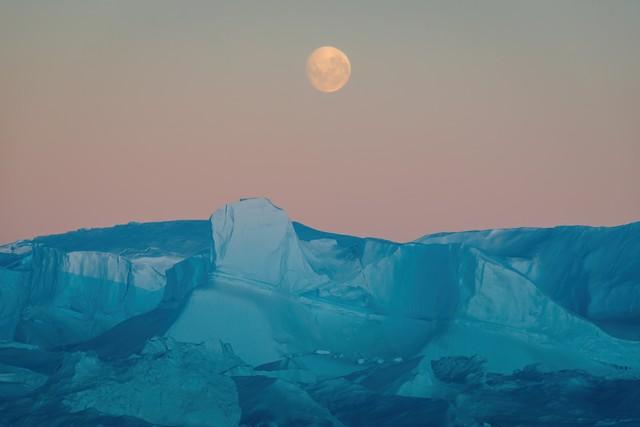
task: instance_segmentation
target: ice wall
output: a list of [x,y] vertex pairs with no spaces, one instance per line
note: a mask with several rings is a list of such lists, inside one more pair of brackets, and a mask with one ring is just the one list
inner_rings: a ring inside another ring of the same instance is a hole
[[254,280],[292,292],[299,293],[311,289],[322,282],[323,278],[314,272],[304,256],[292,225],[286,213],[272,204],[268,199],[244,199],[237,203],[225,205],[211,216],[211,226],[213,245],[212,262],[218,272],[241,276],[249,280]]
[[89,340],[127,319],[147,312],[161,305],[183,300],[196,285],[206,280],[209,264],[207,254],[210,246],[206,221],[178,221],[171,223],[129,224],[108,229],[83,230],[0,247],[0,339],[21,341],[49,347],[55,347]]
[[[225,206],[212,215],[214,275],[226,275],[211,282],[210,288],[197,291],[170,333],[190,341],[221,338],[241,344],[239,353],[262,362],[290,352],[311,350],[315,347],[350,354],[382,355],[386,358],[395,353],[407,357],[423,349],[439,357],[454,348],[461,354],[480,354],[494,361],[492,369],[501,364],[512,369],[540,361],[554,362],[560,368],[575,366],[590,368],[602,363],[631,364],[634,357],[640,355],[638,347],[613,338],[563,305],[533,279],[554,279],[553,274],[536,272],[536,265],[521,257],[504,257],[482,248],[455,240],[437,239],[401,244],[378,239],[362,238],[326,233],[290,221],[285,213],[265,199],[249,199]],[[566,356],[554,358],[552,347],[561,344],[573,347]],[[251,339],[259,340],[262,351],[255,353],[250,344]],[[589,355],[583,358],[576,353],[577,348],[588,349]],[[219,327],[227,318],[233,319],[231,328]],[[214,311],[220,315],[207,315],[207,307],[218,306]],[[197,324],[212,325],[205,332]],[[375,343],[383,341],[390,346],[386,348]],[[499,346],[507,346],[502,352],[496,351]],[[343,332],[358,331],[352,335]]]
[[538,288],[565,307],[581,315],[598,322],[640,322],[640,222],[616,227],[593,227],[571,226],[542,229],[529,228],[434,234],[418,239],[423,243],[458,243],[477,248],[509,265],[529,278]]

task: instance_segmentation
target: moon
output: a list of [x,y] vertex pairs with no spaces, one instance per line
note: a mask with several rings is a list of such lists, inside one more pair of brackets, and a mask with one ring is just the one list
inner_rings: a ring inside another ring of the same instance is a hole
[[324,46],[318,48],[311,53],[307,60],[306,67],[306,71],[309,82],[316,89],[323,92],[329,93],[338,91],[348,82],[351,72],[351,65],[349,60],[345,53],[335,47],[329,46]]

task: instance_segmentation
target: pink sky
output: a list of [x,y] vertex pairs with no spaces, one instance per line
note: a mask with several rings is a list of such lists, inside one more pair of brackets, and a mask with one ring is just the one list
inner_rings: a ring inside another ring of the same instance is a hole
[[[107,226],[122,222],[206,217],[223,203],[247,196],[267,196],[293,218],[316,228],[406,241],[433,231],[566,224],[615,225],[640,219],[640,75],[640,2],[534,2],[516,7],[508,2],[487,2],[484,8],[427,2],[405,7],[342,2],[302,6],[298,1],[267,8],[262,2],[220,5],[161,2],[71,2],[36,5],[15,0],[0,7],[0,242],[93,226]],[[341,48],[349,57],[353,68],[350,83],[336,94],[322,94],[309,87],[304,74],[305,58],[316,47],[329,44]]]

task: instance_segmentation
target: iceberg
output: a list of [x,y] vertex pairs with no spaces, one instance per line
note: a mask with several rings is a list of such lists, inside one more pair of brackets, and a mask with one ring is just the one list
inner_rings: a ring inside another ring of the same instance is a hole
[[[183,294],[199,280],[206,276],[207,262],[206,257],[210,244],[206,236],[206,221],[179,221],[171,223],[129,224],[108,229],[82,230],[65,234],[41,237],[28,242],[21,242],[19,249],[15,245],[5,245],[0,252],[4,257],[4,264],[0,268],[0,337],[50,347],[78,343],[95,337],[128,318],[150,311],[174,293]],[[191,278],[184,268],[188,266],[186,270],[202,272]]]
[[477,426],[494,425],[563,425],[579,419],[582,425],[640,425],[640,255],[640,222],[617,227],[559,227],[551,229],[517,229],[433,234],[405,243],[324,232],[291,220],[286,212],[262,197],[226,204],[205,220],[138,223],[45,236],[0,247],[0,411],[11,425],[40,425],[46,422],[87,425],[391,425]]
[[[212,260],[216,271],[239,276],[289,291],[301,292],[315,286],[321,279],[314,272],[306,261],[292,225],[286,213],[265,199],[245,199],[236,204],[226,205],[211,216],[211,225],[213,246],[212,251]],[[252,261],[247,265],[247,258]]]
[[527,277],[537,287],[551,298],[569,310],[592,321],[615,335],[622,336],[639,337],[640,311],[640,222],[616,227],[600,227],[566,226],[549,229],[538,229],[530,228],[477,231],[456,233],[441,233],[424,236],[416,241],[423,243],[458,243],[476,248]]

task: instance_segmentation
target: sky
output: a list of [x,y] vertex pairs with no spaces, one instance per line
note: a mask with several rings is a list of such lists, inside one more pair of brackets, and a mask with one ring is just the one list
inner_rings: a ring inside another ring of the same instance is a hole
[[[77,229],[130,222],[208,217],[216,208],[242,197],[265,196],[287,211],[292,218],[319,229],[405,241],[432,232],[486,228],[569,224],[614,225],[640,220],[640,1],[380,1],[267,2],[263,1],[40,1],[4,0],[0,2],[0,242]],[[316,47],[333,44],[349,56],[352,76],[343,90],[329,94],[313,90],[305,77],[305,61]]]

